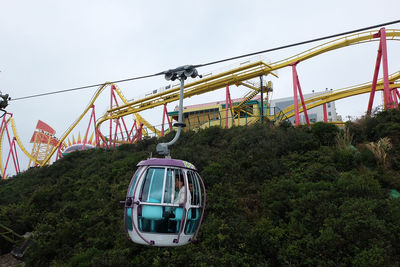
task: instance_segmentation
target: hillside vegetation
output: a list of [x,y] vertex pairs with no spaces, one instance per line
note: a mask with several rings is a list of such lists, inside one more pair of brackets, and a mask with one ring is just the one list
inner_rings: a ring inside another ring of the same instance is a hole
[[[396,110],[380,113],[347,125],[347,130],[341,130],[333,125],[317,123],[312,126],[295,128],[285,122],[278,127],[268,123],[251,127],[235,127],[228,130],[216,128],[184,133],[177,144],[172,147],[172,157],[186,160],[196,165],[205,181],[207,192],[207,204],[204,221],[196,243],[176,248],[161,248],[136,245],[127,240],[123,230],[123,206],[118,202],[124,199],[131,178],[139,161],[148,157],[151,152],[155,153],[156,139],[148,139],[134,145],[123,145],[113,150],[96,149],[73,153],[47,167],[30,169],[19,175],[0,183],[0,222],[18,233],[33,232],[34,239],[25,256],[27,266],[172,266],[176,265],[211,266],[275,266],[290,265],[294,266],[317,265],[340,266],[398,266],[400,262],[400,198],[390,197],[391,189],[400,190],[400,112]],[[0,237],[0,250],[4,253],[11,250],[12,245]],[[160,141],[172,140],[171,134]]]

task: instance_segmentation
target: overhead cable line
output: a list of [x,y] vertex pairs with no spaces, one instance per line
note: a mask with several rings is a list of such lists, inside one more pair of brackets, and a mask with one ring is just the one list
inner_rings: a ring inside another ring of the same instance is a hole
[[96,84],[85,86],[72,88],[63,90],[50,92],[33,95],[22,97],[14,98],[10,100],[16,101],[14,100],[20,100],[24,99],[37,97],[50,95],[74,91],[85,89],[102,86],[106,84],[119,83],[123,82],[137,80],[152,77],[157,76],[162,74],[164,73],[158,73],[156,74],[148,75],[131,78],[113,81],[104,83]]
[[327,36],[313,39],[296,43],[282,46],[270,49],[260,51],[241,55],[211,62],[203,64],[197,65],[194,66],[198,68],[206,66],[220,63],[245,57],[252,56],[256,55],[270,52],[284,49],[292,47],[306,44],[310,43],[324,40],[350,34],[357,33],[357,32],[370,30],[374,28],[381,27],[393,24],[400,23],[400,20],[395,20],[397,21],[393,21],[385,23],[367,27],[354,30],[340,33]]
[[[255,52],[232,57],[197,65],[193,65],[193,67],[198,68],[216,64],[255,55],[261,54],[293,47],[311,43],[328,39],[338,37],[372,29],[386,26],[394,24],[400,23],[400,20],[397,20],[388,22],[358,29],[331,35],[308,40],[300,42],[273,48]],[[166,70],[158,73],[119,80],[109,82],[78,87],[62,90],[32,95],[23,97],[13,98],[12,101],[44,96],[68,92],[86,89],[90,88],[97,87],[104,85],[108,83],[119,83],[136,80],[148,78],[157,76],[162,75],[166,73]]]

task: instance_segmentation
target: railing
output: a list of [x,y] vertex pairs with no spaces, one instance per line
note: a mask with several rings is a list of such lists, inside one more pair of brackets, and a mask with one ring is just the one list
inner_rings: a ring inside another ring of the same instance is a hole
[[0,236],[2,237],[9,242],[13,244],[14,244],[19,240],[24,238],[23,236],[18,234],[11,229],[7,227],[2,224],[0,224]]

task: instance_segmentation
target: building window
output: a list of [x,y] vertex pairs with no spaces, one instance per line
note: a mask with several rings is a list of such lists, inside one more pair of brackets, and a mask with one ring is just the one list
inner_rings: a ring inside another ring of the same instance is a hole
[[329,109],[331,107],[331,103],[328,103],[327,106]]
[[328,116],[331,116],[331,112],[328,112]]

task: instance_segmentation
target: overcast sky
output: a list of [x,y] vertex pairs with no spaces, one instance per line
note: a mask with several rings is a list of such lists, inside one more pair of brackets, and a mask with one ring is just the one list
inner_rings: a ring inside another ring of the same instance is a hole
[[[85,0],[54,1],[0,0],[0,90],[14,98],[155,73],[187,64],[199,64],[342,32],[399,19],[400,2],[396,0],[324,1],[251,1],[200,0],[196,1],[125,1]],[[298,65],[299,78],[304,94],[328,88],[337,89],[370,81],[373,73],[378,43],[374,42],[345,48],[319,56]],[[85,108],[97,87],[80,91],[10,102],[8,111],[13,113],[19,135],[29,152],[33,147],[28,143],[39,118],[52,126],[59,138]],[[168,84],[162,77],[118,84],[128,99]],[[361,116],[366,111],[368,96],[336,101],[337,112],[343,116]],[[279,70],[280,79],[273,79],[274,85],[273,98],[292,96],[292,83],[290,69]],[[293,55],[321,43],[311,44],[263,55],[267,61],[273,62]],[[400,70],[400,43],[389,41],[389,73]],[[224,89],[186,100],[185,105],[224,99]],[[143,112],[144,117],[154,124],[161,124],[161,110]],[[106,110],[109,98],[107,93],[96,105],[98,117]],[[237,61],[211,66],[198,71],[204,73],[236,65]],[[247,91],[233,86],[231,90],[232,97],[240,97]],[[170,103],[167,109],[172,110],[177,103]],[[400,29],[400,24],[386,27]],[[86,126],[82,125],[79,129],[83,133]],[[28,165],[23,160],[22,170]],[[377,99],[376,106],[382,102]]]

